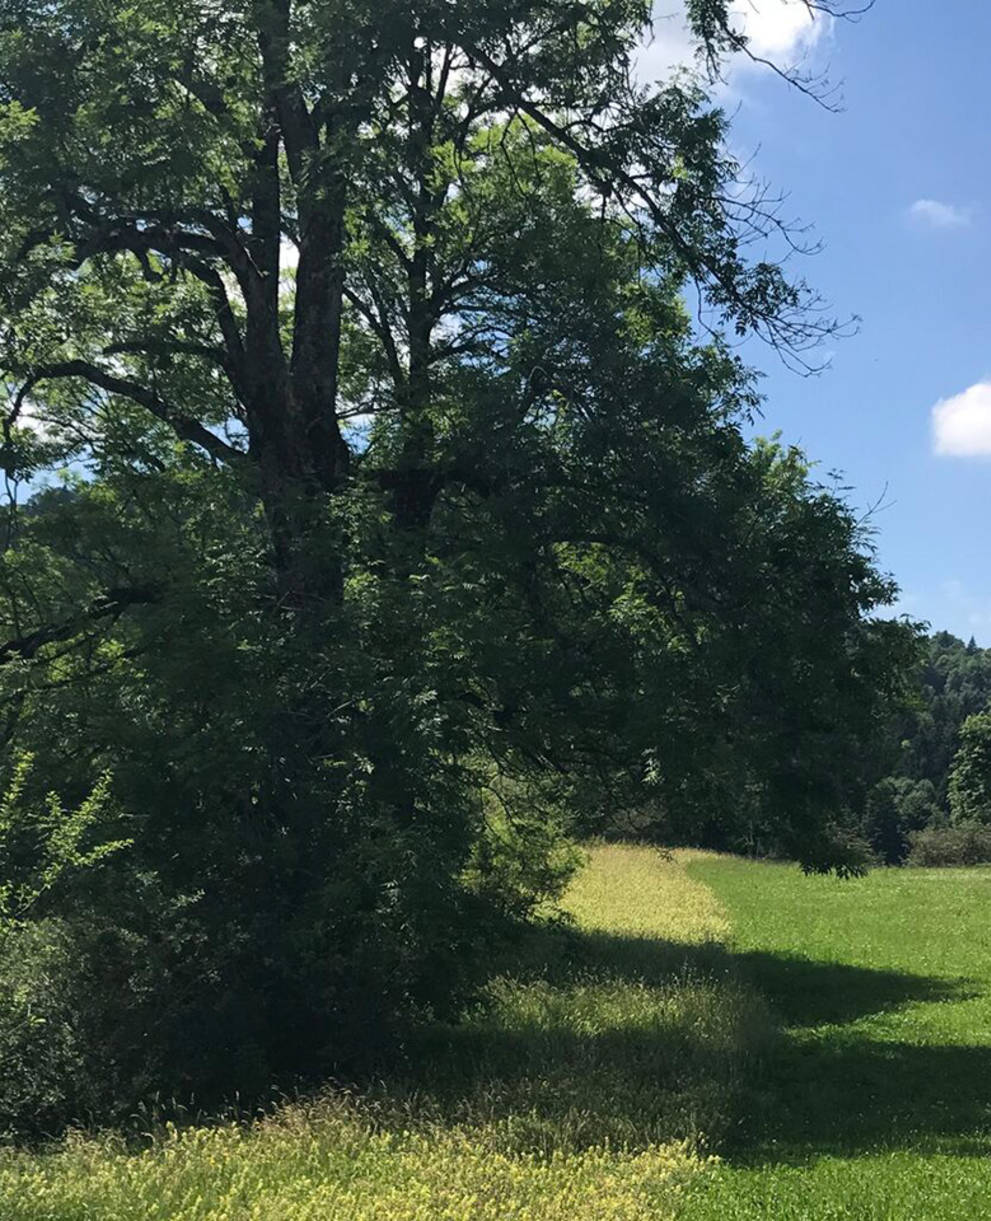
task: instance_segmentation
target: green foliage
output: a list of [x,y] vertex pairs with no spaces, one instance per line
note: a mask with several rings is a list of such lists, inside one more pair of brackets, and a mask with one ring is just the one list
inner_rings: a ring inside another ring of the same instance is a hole
[[497,774],[491,776],[482,791],[482,820],[472,851],[466,874],[469,886],[477,894],[496,900],[517,918],[532,918],[536,906],[545,904],[551,912],[578,867],[583,863],[583,855],[568,833],[573,829],[573,818],[560,804],[550,784],[525,784]]
[[949,779],[949,801],[951,820],[956,824],[973,822],[981,824],[991,823],[991,712],[968,716],[960,730],[960,745],[954,757]]
[[924,867],[947,866],[970,866],[991,862],[991,829],[984,823],[962,822],[952,825],[933,825],[910,834],[907,864]]
[[874,786],[868,795],[863,828],[872,849],[884,864],[897,865],[904,862],[914,835],[929,824],[939,819],[940,813],[936,800],[936,790],[929,780],[916,781],[902,777],[887,777]]
[[[758,402],[754,377],[718,334],[701,343],[683,297],[695,292],[729,331],[759,333],[794,358],[826,330],[805,287],[747,252],[775,229],[762,198],[747,206],[724,146],[725,120],[687,76],[648,91],[635,84],[629,61],[649,14],[643,1],[252,4],[0,0],[0,369],[8,399],[0,461],[12,488],[31,480],[28,504],[12,495],[0,522],[0,709],[5,767],[27,751],[60,804],[53,875],[42,874],[30,918],[58,932],[96,988],[72,993],[95,1081],[119,1112],[151,1088],[205,1102],[375,1062],[418,1023],[459,1012],[483,978],[495,938],[558,894],[572,862],[568,831],[604,829],[613,814],[650,805],[662,835],[714,843],[768,836],[820,869],[851,868],[849,844],[829,826],[866,783],[848,767],[901,689],[915,631],[874,617],[893,594],[850,510],[795,451],[743,437]],[[725,6],[713,0],[691,12],[705,54],[727,46]],[[110,791],[131,845],[86,837]]]
[[950,771],[960,740],[960,729],[969,716],[983,712],[991,699],[991,651],[978,648],[972,640],[968,645],[945,631],[932,634],[927,644],[919,676],[919,694],[914,705],[899,712],[890,730],[893,771],[895,775],[931,783],[936,791],[937,805],[945,812]]
[[[950,819],[953,804],[951,776],[969,718],[983,712],[991,699],[991,651],[979,649],[973,640],[967,643],[941,631],[922,641],[914,664],[906,653],[902,697],[890,701],[882,722],[863,736],[859,765],[846,771],[846,777],[859,776],[859,782],[847,786],[848,830],[864,839],[877,859],[891,866],[905,862],[913,835],[923,829],[939,829]],[[972,756],[966,783],[978,805],[982,799],[974,787],[979,766],[973,743],[965,754]],[[963,799],[961,818],[966,822],[982,816]]]
[[134,841],[121,839],[86,845],[93,829],[118,817],[112,806],[112,778],[108,772],[101,775],[90,793],[73,812],[65,810],[58,792],[48,791],[35,808],[26,798],[35,761],[33,754],[25,753],[14,758],[11,776],[0,802],[0,859],[5,860],[5,876],[0,888],[0,939],[4,936],[10,924],[22,921],[34,905],[75,871],[92,868]]
[[[657,825],[662,841],[797,857],[812,869],[858,870],[867,861],[855,812],[862,810],[887,719],[912,696],[909,677],[919,651],[915,626],[873,618],[872,611],[893,596],[894,586],[875,569],[868,539],[847,505],[829,488],[816,483],[805,456],[772,441],[757,443],[733,489],[742,500],[721,509],[717,537],[728,538],[726,555],[709,553],[715,576],[710,596],[721,611],[704,619],[703,648],[686,647],[682,664],[691,677],[684,686],[705,709],[677,748],[658,755],[649,775],[659,808]],[[681,721],[688,730],[692,711],[681,706]]]
[[[90,932],[86,940],[79,935],[101,871],[134,842],[130,838],[107,839],[103,836],[119,827],[120,813],[113,799],[111,774],[105,772],[75,810],[66,808],[58,793],[39,787],[35,774],[35,757],[29,753],[16,754],[0,804],[0,858],[4,866],[0,903],[0,1131],[49,1131],[71,1115],[80,1116],[111,1103],[112,1093],[106,1088],[115,1074],[95,1065],[89,1038],[97,1034],[87,1019],[106,1002],[90,1000],[100,981],[90,970],[102,948]],[[43,914],[65,908],[76,908],[76,925]]]
[[65,929],[55,922],[36,921],[5,929],[0,940],[0,1113],[3,1117],[0,1133],[5,1139],[15,1135],[48,1133],[64,1123],[67,1116],[85,1117],[99,1101],[92,1088],[97,1078],[88,1077],[88,1048],[84,1045],[78,1008],[94,981],[80,979],[72,942]]

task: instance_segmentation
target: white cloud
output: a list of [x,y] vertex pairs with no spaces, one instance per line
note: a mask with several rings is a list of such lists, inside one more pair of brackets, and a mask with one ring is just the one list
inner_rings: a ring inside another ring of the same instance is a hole
[[970,209],[930,199],[919,199],[910,206],[909,213],[913,219],[935,228],[945,229],[966,227],[971,223],[972,214]]
[[991,456],[991,381],[983,381],[954,396],[939,401],[932,409],[933,444],[936,455],[956,457]]
[[[803,0],[737,0],[731,10],[734,29],[746,36],[753,54],[787,67],[808,50],[830,28],[830,18],[824,14],[813,15]],[[653,33],[637,55],[637,73],[644,80],[664,79],[675,67],[694,66],[696,43],[687,26],[682,0],[657,0],[653,12]],[[746,59],[738,56],[737,67],[746,64]]]
[[736,28],[748,38],[750,51],[761,57],[781,61],[807,50],[828,28],[830,18],[825,14],[814,14],[802,0],[744,0],[732,10]]

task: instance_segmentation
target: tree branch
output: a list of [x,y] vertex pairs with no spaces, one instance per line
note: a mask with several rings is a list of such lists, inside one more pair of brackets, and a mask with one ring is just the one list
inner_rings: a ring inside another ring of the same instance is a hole
[[839,323],[810,321],[799,305],[804,285],[788,286],[776,265],[759,263],[749,269],[740,263],[732,246],[723,251],[705,251],[683,234],[669,213],[667,196],[663,204],[651,190],[650,170],[638,172],[623,165],[618,158],[588,145],[574,134],[576,124],[563,125],[529,97],[513,79],[511,65],[497,63],[482,47],[473,44],[467,51],[499,83],[517,111],[531,119],[561,147],[573,154],[592,185],[605,199],[612,198],[636,230],[643,230],[644,218],[637,215],[638,208],[669,243],[698,287],[708,286],[709,300],[734,320],[740,333],[749,327],[781,352],[800,360],[800,352],[840,329]]
[[233,465],[246,462],[248,456],[211,432],[199,421],[175,410],[151,389],[138,383],[112,374],[87,361],[72,360],[41,367],[35,370],[18,394],[12,416],[14,420],[28,392],[42,381],[65,378],[80,378],[109,393],[128,398],[146,409],[157,418],[169,425],[180,438],[198,445],[220,461]]
[[116,621],[127,608],[134,605],[155,603],[161,600],[162,588],[156,585],[139,587],[111,589],[101,596],[87,609],[58,623],[46,625],[32,632],[10,639],[0,645],[0,667],[16,660],[30,660],[46,645],[70,639],[89,624],[105,619]]

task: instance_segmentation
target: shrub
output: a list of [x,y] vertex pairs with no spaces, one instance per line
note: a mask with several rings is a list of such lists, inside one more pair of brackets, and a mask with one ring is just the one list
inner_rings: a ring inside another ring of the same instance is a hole
[[83,1082],[86,1075],[71,1006],[72,950],[64,929],[56,922],[42,922],[9,931],[0,941],[0,1131],[6,1137],[14,1130],[40,1133],[57,1126],[59,1117],[85,1109]]
[[932,826],[909,835],[910,848],[907,864],[914,866],[964,866],[991,862],[991,827],[975,823],[964,823],[951,826]]

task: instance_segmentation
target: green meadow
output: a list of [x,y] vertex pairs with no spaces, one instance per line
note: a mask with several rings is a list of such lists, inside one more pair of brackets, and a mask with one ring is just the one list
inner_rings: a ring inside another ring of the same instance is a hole
[[851,1218],[866,1220],[985,1218],[991,1212],[991,869],[877,870],[864,879],[805,878],[793,867],[711,858],[689,863],[689,875],[711,888],[730,920],[732,956],[741,976],[767,1000],[780,1025],[773,1052],[753,1076],[751,1095],[716,1172],[701,1183],[685,1214],[694,1220],[771,1217],[785,1221]]
[[469,1021],[419,1032],[399,1078],[288,1104],[260,1120],[157,1127],[140,1139],[78,1133],[44,1152],[7,1151],[0,1160],[0,1215],[7,1221],[307,1221],[327,1218],[360,1221],[585,1221],[666,1218],[688,1221],[979,1218],[991,1215],[991,870],[880,870],[859,881],[803,877],[797,868],[688,853],[671,858],[645,847],[595,847],[566,899],[567,920],[534,936],[493,979]]

